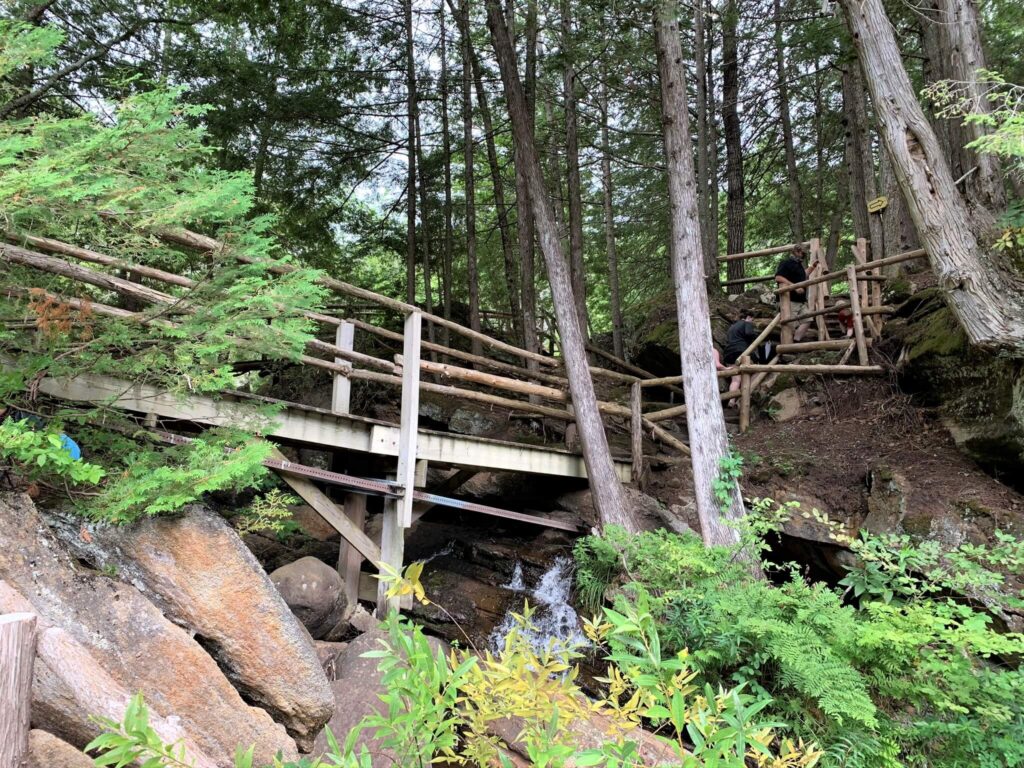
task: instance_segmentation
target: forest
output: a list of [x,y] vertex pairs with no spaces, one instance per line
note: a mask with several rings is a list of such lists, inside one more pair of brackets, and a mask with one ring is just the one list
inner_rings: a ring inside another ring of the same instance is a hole
[[890,768],[1024,766],[1024,101],[1024,6],[1012,0],[280,0],[4,0],[0,23],[0,766],[208,768],[676,766]]

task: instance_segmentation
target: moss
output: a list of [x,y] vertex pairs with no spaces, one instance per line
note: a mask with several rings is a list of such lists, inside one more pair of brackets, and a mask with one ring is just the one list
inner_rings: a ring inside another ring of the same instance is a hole
[[907,332],[908,360],[912,361],[927,356],[948,356],[964,354],[968,348],[968,341],[966,335],[951,310],[946,306],[937,289],[929,289],[935,292],[928,297],[925,291],[915,297],[920,303],[911,320],[911,325]]

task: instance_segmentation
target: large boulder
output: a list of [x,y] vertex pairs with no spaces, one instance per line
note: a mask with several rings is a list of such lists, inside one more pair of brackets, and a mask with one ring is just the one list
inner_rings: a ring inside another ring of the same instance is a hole
[[[366,716],[387,711],[379,696],[384,692],[382,682],[382,673],[378,670],[379,658],[361,658],[365,652],[381,649],[381,641],[387,639],[387,631],[381,628],[375,628],[354,639],[335,660],[336,679],[332,684],[338,704],[334,715],[326,727],[342,744],[351,729],[360,723]],[[372,756],[372,768],[395,768],[396,756],[381,746],[380,742],[372,737],[372,731],[363,731],[356,744],[365,746]],[[323,755],[328,749],[326,731],[318,736],[312,753],[314,757]],[[443,642],[434,638],[429,638],[434,650],[445,647]]]
[[335,569],[315,557],[304,557],[294,562],[279,568],[270,574],[270,579],[291,611],[315,639],[334,639],[344,627],[351,610],[347,600],[344,581]]
[[1024,490],[1024,360],[996,355],[970,345],[965,334],[937,288],[920,291],[900,308],[902,318],[887,325],[886,330],[903,344],[904,353],[899,382],[905,390],[914,393],[922,404],[936,408],[959,448],[985,469],[1020,490]]
[[93,761],[80,750],[47,732],[37,729],[32,729],[29,735],[29,753],[28,768],[93,768]]
[[310,639],[249,549],[221,516],[203,505],[191,505],[182,516],[151,518],[131,526],[89,525],[76,516],[44,513],[43,518],[78,557],[101,569],[116,572],[119,579],[133,585],[161,609],[168,618],[198,636],[231,681],[247,700],[259,705],[285,726],[302,749],[311,747],[313,739],[333,712],[333,696]]
[[[95,665],[97,674],[91,679],[104,679],[121,690],[142,693],[153,711],[180,724],[180,728],[206,753],[228,767],[237,745],[254,746],[256,762],[270,763],[278,750],[287,757],[297,757],[296,745],[265,711],[247,704],[191,633],[171,622],[134,586],[80,568],[42,520],[28,496],[20,494],[4,494],[0,496],[0,517],[4,522],[0,552],[0,577],[21,594],[54,634],[53,643],[65,636],[68,647],[81,647],[82,666]],[[45,685],[45,667],[35,677],[40,696],[50,690],[45,707],[33,705],[34,718],[50,711],[54,718],[43,727],[80,748],[98,730],[87,718],[101,708],[77,696],[78,691]]]

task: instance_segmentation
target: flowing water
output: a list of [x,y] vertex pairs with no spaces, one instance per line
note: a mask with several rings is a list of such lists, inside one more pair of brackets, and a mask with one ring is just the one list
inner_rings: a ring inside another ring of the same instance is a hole
[[[529,591],[529,603],[537,609],[531,620],[532,626],[520,630],[520,634],[537,652],[552,646],[577,648],[586,645],[587,641],[580,628],[578,615],[570,603],[571,581],[570,561],[565,557],[556,558],[551,568],[543,574],[535,587]],[[489,644],[493,651],[501,650],[510,631],[517,626],[512,612],[521,613],[523,605],[516,605],[496,628],[489,638]],[[518,592],[526,592],[521,565],[517,563],[511,582],[503,588]]]

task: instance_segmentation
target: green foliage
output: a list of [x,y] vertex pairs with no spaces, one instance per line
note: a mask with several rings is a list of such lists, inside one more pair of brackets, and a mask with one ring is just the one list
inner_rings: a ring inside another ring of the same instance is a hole
[[299,527],[295,522],[289,506],[298,503],[297,499],[273,487],[265,494],[256,498],[249,506],[241,510],[239,514],[233,521],[234,529],[241,535],[257,532],[268,532],[275,533],[280,537],[293,532]]
[[27,420],[8,419],[0,422],[0,460],[14,461],[21,473],[31,479],[47,476],[59,478],[75,484],[97,484],[103,479],[105,472],[102,467],[72,458],[62,440],[61,433],[52,425],[46,429],[33,429]]
[[[599,540],[591,536],[576,545],[577,582],[599,581],[616,596],[609,616],[652,615],[659,626],[666,653],[689,649],[689,663],[698,674],[694,684],[736,685],[773,700],[765,712],[792,724],[798,735],[824,744],[823,764],[841,766],[916,766],[1015,765],[1024,760],[1019,738],[1024,731],[1023,676],[1014,662],[1024,651],[1024,636],[998,631],[989,612],[1020,605],[1020,596],[1007,589],[1006,576],[1024,572],[1021,541],[1000,533],[991,547],[966,544],[947,552],[933,542],[916,543],[907,538],[863,536],[854,540],[821,514],[760,499],[736,549],[705,549],[697,537],[657,532],[630,537],[612,528]],[[775,583],[756,579],[736,564],[738,551],[763,552],[765,537],[795,513],[815,518],[829,528],[834,539],[851,547],[859,559],[842,584],[857,602],[847,605],[841,592],[781,571]],[[635,653],[635,646],[610,634],[608,643],[617,653]]]
[[719,472],[713,481],[713,491],[722,512],[726,511],[731,505],[736,488],[736,484],[743,475],[743,456],[730,450],[719,460]]

